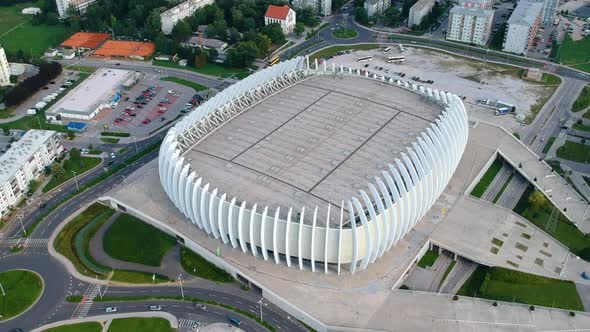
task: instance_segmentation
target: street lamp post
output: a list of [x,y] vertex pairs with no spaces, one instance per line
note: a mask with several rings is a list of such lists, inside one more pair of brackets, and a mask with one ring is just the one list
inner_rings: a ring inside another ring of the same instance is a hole
[[182,281],[182,276],[183,275],[179,274],[178,278],[180,286],[181,296],[184,301],[184,295]]
[[102,301],[103,296],[101,291],[100,286],[97,275],[96,274],[95,278],[98,290],[99,295]]
[[80,191],[79,186],[77,181],[76,172],[74,171],[71,172],[74,174],[75,183],[77,188],[77,191]]
[[262,310],[263,298],[262,298],[257,302],[259,303],[260,311],[260,319],[262,323],[263,321],[263,315]]
[[19,214],[19,219],[22,231],[25,236],[26,236],[26,231],[24,227],[23,220],[22,221],[23,215],[21,214]]
[[136,156],[138,153],[138,149],[136,137],[133,137],[134,141],[135,148],[136,152]]
[[5,296],[6,296],[5,290],[4,289],[0,281],[0,290],[2,291],[2,295]]

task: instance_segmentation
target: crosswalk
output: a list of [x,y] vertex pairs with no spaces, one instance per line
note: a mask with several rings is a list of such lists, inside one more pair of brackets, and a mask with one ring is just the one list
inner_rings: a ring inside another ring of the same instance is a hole
[[13,247],[16,245],[21,245],[25,247],[38,248],[46,247],[48,245],[49,239],[45,238],[0,238],[0,248],[8,248]]
[[180,318],[179,321],[179,328],[191,328],[195,325],[198,324],[198,321],[186,318]]
[[91,284],[87,289],[84,295],[82,300],[75,309],[72,315],[72,318],[75,319],[85,318],[87,315],[93,304],[93,301],[99,293],[99,289],[96,284]]

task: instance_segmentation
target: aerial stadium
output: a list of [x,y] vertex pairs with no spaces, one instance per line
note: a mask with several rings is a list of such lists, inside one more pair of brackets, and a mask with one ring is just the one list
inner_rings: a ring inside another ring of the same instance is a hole
[[200,106],[169,130],[160,149],[158,168],[161,184],[168,197],[192,224],[224,244],[278,264],[327,273],[347,269],[351,274],[365,269],[397,244],[421,219],[433,205],[446,187],[458,165],[468,140],[468,124],[466,110],[460,98],[453,94],[341,66],[313,63],[307,58],[297,57],[258,72],[224,90]]

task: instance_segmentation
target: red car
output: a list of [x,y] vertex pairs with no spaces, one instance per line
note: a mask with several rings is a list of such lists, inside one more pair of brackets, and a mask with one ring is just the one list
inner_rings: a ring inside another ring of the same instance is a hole
[[152,120],[146,119],[145,120],[141,122],[144,124],[149,124],[151,121]]

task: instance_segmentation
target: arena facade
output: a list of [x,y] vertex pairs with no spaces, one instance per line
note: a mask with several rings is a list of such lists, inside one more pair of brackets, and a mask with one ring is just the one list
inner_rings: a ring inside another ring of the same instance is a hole
[[344,268],[351,273],[364,269],[397,244],[430,209],[443,191],[458,165],[468,140],[468,122],[465,107],[457,95],[343,67],[310,64],[309,59],[297,57],[258,72],[231,86],[206,102],[170,129],[161,146],[158,164],[160,180],[166,193],[175,206],[197,227],[227,245],[280,264],[340,274]]

